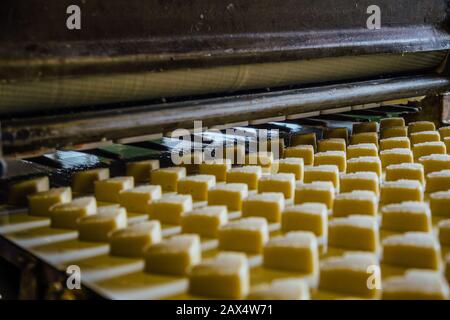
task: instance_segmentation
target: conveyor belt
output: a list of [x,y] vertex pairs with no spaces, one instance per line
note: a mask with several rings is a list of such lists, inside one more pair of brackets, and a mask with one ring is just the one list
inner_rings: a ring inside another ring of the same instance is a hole
[[[77,241],[77,231],[49,228],[49,218],[33,218],[26,215],[26,209],[4,207],[5,212],[12,210],[9,214],[2,215],[0,228],[3,239],[10,243],[6,250],[23,250],[28,252],[55,272],[63,276],[66,266],[77,264],[83,271],[83,284],[88,291],[88,295],[93,293],[106,298],[117,299],[193,299],[200,298],[187,293],[187,277],[171,277],[148,273],[143,271],[144,264],[142,259],[121,258],[108,255],[108,244]],[[311,286],[312,299],[361,298],[357,295],[331,292],[317,288],[318,275],[310,275],[293,272],[285,272],[268,269],[261,265],[261,255],[248,255],[251,270],[250,277],[252,289],[276,279],[292,277],[304,280]],[[292,120],[264,124],[264,128],[284,128],[280,135],[288,147],[293,137],[311,132],[318,132],[345,125],[341,119],[337,121],[316,117],[315,126],[306,125],[299,121]],[[92,150],[86,152],[90,154],[101,154],[121,163],[142,159],[143,150],[152,150],[140,147],[142,152],[137,153],[136,147],[127,148],[125,145],[106,148],[103,152]],[[155,140],[151,145],[157,147],[146,157],[155,158],[166,157],[165,153],[176,151],[176,144],[167,139]],[[73,160],[62,156],[50,156],[45,156],[47,165],[54,170],[64,167],[72,166],[73,171],[80,169]],[[218,253],[217,242],[212,239],[202,239],[203,259],[214,257]],[[325,243],[320,242],[320,259],[341,255],[349,250],[333,247],[326,247]],[[406,268],[382,263],[381,268],[383,281],[391,276],[405,273]],[[179,226],[162,224],[163,237],[169,237],[180,232]],[[136,223],[147,219],[147,215],[140,213],[128,213],[129,223]],[[394,107],[384,107],[378,111],[384,117],[396,115],[399,110]],[[269,224],[271,238],[282,235],[279,224]],[[380,229],[381,240],[398,233]],[[436,235],[436,229],[438,222],[446,218],[433,216],[433,230],[432,234]],[[443,260],[449,251],[448,247],[443,246],[440,252]],[[239,218],[239,213],[233,212],[228,214],[231,220]],[[28,159],[42,165],[43,159]],[[196,202],[195,207],[204,206],[205,202]],[[114,174],[123,175],[124,167]],[[217,137],[221,143],[228,139]],[[404,113],[408,108],[398,107]],[[412,107],[409,112],[417,112]],[[428,194],[424,199],[428,204]],[[287,201],[287,207],[293,204]],[[80,159],[84,156],[82,150]],[[351,120],[347,124],[354,124]]]

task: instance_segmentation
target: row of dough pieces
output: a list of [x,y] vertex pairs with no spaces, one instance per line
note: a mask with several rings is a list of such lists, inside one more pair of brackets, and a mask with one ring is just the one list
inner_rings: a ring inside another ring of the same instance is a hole
[[[295,180],[309,183],[316,181],[332,181],[335,188],[339,189],[339,174],[334,166],[335,164],[341,172],[374,172],[381,178],[383,167],[386,172],[385,181],[406,180],[418,180],[424,185],[424,175],[427,175],[427,192],[443,191],[448,189],[448,176],[450,168],[450,156],[436,151],[416,159],[424,166],[408,164],[413,162],[413,157],[410,151],[410,140],[406,137],[395,137],[380,141],[381,153],[381,162],[378,156],[378,145],[377,132],[363,132],[352,135],[352,140],[359,135],[372,135],[353,141],[346,150],[346,140],[338,138],[327,139],[319,141],[319,153],[314,155],[315,140],[307,145],[301,145],[285,149],[283,153],[285,158],[274,162],[272,152],[262,152],[246,155],[246,163],[257,165],[232,168],[230,159],[215,160],[203,164],[201,159],[197,159],[196,154],[189,155],[181,160],[190,161],[200,161],[196,169],[201,174],[214,175],[218,182],[225,181],[229,183],[247,183],[249,190],[258,189],[258,183],[262,174],[260,166],[263,172],[294,173]],[[158,159],[127,163],[127,176],[133,176],[136,183],[147,182],[151,181],[154,185],[161,185],[163,192],[177,192],[179,179],[186,179],[186,170],[181,167],[176,167],[160,169]],[[48,190],[48,181],[43,181],[39,183],[25,181],[12,186],[9,191],[8,203],[12,205],[27,205],[27,195],[35,192]],[[79,193],[92,193],[94,189],[94,181],[109,178],[109,170],[90,170],[74,174],[72,186],[73,191]],[[427,134],[428,130],[434,127],[434,123],[423,121],[414,123],[407,128],[415,134]],[[388,129],[392,126],[404,126],[404,118],[390,118],[381,120],[381,128]],[[355,124],[355,130],[361,126],[366,130],[377,129],[378,124],[374,122]],[[450,127],[440,128],[440,133],[433,132],[444,139],[450,136]],[[270,181],[264,184],[274,183],[275,177],[263,177]],[[193,165],[188,164],[184,166],[191,170]],[[198,197],[205,197],[205,191]],[[434,143],[427,139],[424,143]],[[378,188],[371,191],[378,193]],[[279,175],[281,181],[284,175]]]
[[[292,167],[284,171],[295,171],[304,177],[302,182],[296,182],[297,175],[293,173],[283,173],[263,175],[260,166],[247,166],[231,169],[219,163],[202,164],[200,168],[206,168],[209,174],[187,176],[184,166],[150,170],[160,164],[154,160],[132,163],[128,163],[128,168],[148,167],[150,171],[152,186],[145,185],[134,188],[134,176],[109,178],[109,170],[104,168],[79,172],[73,175],[73,189],[79,191],[93,190],[98,201],[118,203],[124,206],[131,212],[148,212],[153,209],[149,201],[161,196],[162,191],[176,191],[180,194],[190,194],[194,201],[208,201],[212,205],[227,205],[231,211],[241,211],[243,201],[251,190],[257,189],[259,193],[281,192],[287,200],[294,198],[295,205],[307,202],[320,202],[326,204],[329,209],[333,209],[335,216],[354,214],[365,214],[374,215],[377,211],[378,195],[380,195],[380,205],[385,205],[407,201],[423,201],[424,168],[422,164],[414,164],[406,163],[388,166],[384,183],[379,187],[380,177],[366,166],[361,167],[358,172],[339,175],[336,166],[328,165],[304,167],[302,158],[288,158]],[[48,177],[44,177],[14,184],[9,191],[10,203],[23,203],[29,194],[38,193],[30,198],[30,212],[35,215],[46,215],[48,204],[52,203],[45,192],[49,187]],[[427,191],[433,192],[430,196],[430,205],[433,215],[448,215],[448,199],[445,195],[450,186],[450,169],[428,173],[427,178]],[[216,184],[217,176],[221,176],[224,169],[226,184]],[[339,186],[341,194],[335,196],[335,186]],[[243,203],[248,203],[252,197],[259,197],[253,194]],[[279,221],[279,216],[275,216],[269,220]],[[162,198],[173,198],[173,195],[166,195]]]
[[[145,185],[134,188],[134,176],[109,178],[109,169],[96,169],[79,172],[73,175],[73,189],[80,193],[80,191],[93,190],[98,201],[118,203],[124,206],[131,212],[148,212],[153,209],[149,200],[159,197],[163,191],[169,192],[176,191],[180,194],[190,194],[194,201],[208,201],[213,205],[226,204],[231,211],[242,211],[242,202],[247,203],[258,195],[249,194],[249,190],[257,189],[259,193],[282,193],[287,200],[293,199],[295,204],[307,202],[318,202],[326,204],[335,216],[354,214],[366,214],[373,215],[377,212],[378,194],[380,198],[380,205],[385,205],[407,201],[424,201],[424,166],[420,164],[405,163],[387,166],[385,181],[379,185],[380,177],[376,172],[370,171],[369,165],[377,162],[363,162],[367,157],[357,158],[362,166],[355,173],[339,174],[335,165],[304,166],[301,158],[281,159],[291,161],[283,173],[263,175],[261,166],[247,166],[231,169],[222,163],[209,163],[200,165],[208,174],[187,176],[185,167],[172,167],[150,171],[152,186]],[[9,191],[10,203],[24,203],[28,195],[39,192],[37,196],[31,196],[30,213],[46,215],[48,204],[46,191],[49,187],[48,178],[44,177],[14,184]],[[450,169],[430,172],[426,177],[426,191],[430,192],[430,207],[434,215],[448,215],[448,197],[447,192],[450,188]],[[128,168],[143,167],[151,168],[160,165],[156,160],[128,163]],[[222,171],[225,171],[225,184],[215,182],[222,177]],[[174,198],[173,194],[166,194],[160,201]],[[431,155],[428,160],[433,162],[438,155]],[[296,182],[298,175],[303,177],[303,182]],[[342,194],[334,196],[337,186]],[[279,216],[275,217],[270,220],[279,221]],[[443,166],[430,169],[440,170]],[[450,158],[443,164],[450,164]],[[44,202],[44,209],[39,205]],[[335,201],[338,205],[334,206]]]
[[[182,218],[182,229],[184,234],[161,241],[161,223],[155,220],[127,226],[126,209],[119,207],[94,208],[96,203],[93,197],[75,199],[71,204],[56,204],[50,211],[61,214],[69,207],[72,214],[75,207],[93,212],[78,221],[77,227],[81,241],[110,242],[111,255],[129,257],[145,257],[145,270],[151,273],[182,276],[189,275],[189,292],[195,295],[217,298],[244,298],[249,292],[249,266],[245,254],[223,253],[211,260],[201,261],[200,236],[217,236],[220,250],[224,251],[262,254],[264,268],[300,273],[302,276],[317,273],[319,269],[319,252],[315,234],[308,231],[289,231],[283,236],[270,239],[267,220],[260,217],[245,218],[227,223],[227,206],[209,206],[193,210]],[[422,269],[407,272],[404,276],[388,278],[383,281],[383,298],[389,299],[420,298],[444,299],[448,297],[448,289],[440,274],[440,248],[431,234],[424,232],[409,232],[389,237],[383,241],[383,263],[401,267]],[[320,266],[319,289],[360,297],[375,298],[381,293],[376,284],[381,282],[379,263],[374,253],[347,253],[340,257],[334,257],[323,260]],[[355,249],[354,243],[363,244],[357,250],[370,249],[378,230],[372,217],[352,216],[333,220],[328,230],[330,241],[341,247]],[[248,297],[252,299],[261,298],[304,299],[308,297],[306,283],[297,281],[278,281],[266,288],[257,288]],[[288,210],[283,214],[299,224],[301,230],[317,215],[326,221],[327,213],[325,205],[317,203],[306,203]],[[370,275],[375,287],[366,286]],[[450,224],[447,222],[447,238],[450,230]],[[450,262],[447,258],[447,272]],[[368,270],[373,270],[373,274],[368,274]],[[296,226],[287,224],[295,230]]]
[[[378,228],[374,220],[368,217],[351,216],[343,219],[336,219],[330,224],[329,233],[329,241],[338,247],[348,247],[360,250],[371,250],[376,242]],[[282,216],[285,231],[294,230],[304,230],[310,228],[315,231],[317,235],[326,232],[323,227],[326,223],[326,205],[317,203],[315,204],[306,204],[294,207],[288,208]],[[220,236],[217,228],[226,222],[226,207],[216,206],[214,207],[206,207],[198,212],[194,211],[182,218],[183,231],[208,236]],[[229,250],[262,252],[263,241],[269,237],[264,236],[264,227],[259,226],[253,218],[254,227],[249,221],[244,219],[238,222],[233,229],[237,229],[237,234],[232,232],[225,243],[235,243],[228,247],[222,244],[222,250]],[[52,218],[52,226],[57,227],[73,227],[79,217],[80,212],[87,212],[95,203],[95,198],[79,198],[70,203],[50,206],[47,210]],[[422,223],[420,211],[415,209],[421,207],[426,217],[430,217],[426,206],[420,206],[420,203],[403,204],[387,206],[391,209],[385,211],[393,213],[391,223],[400,227],[412,228],[416,225],[428,226],[429,222]],[[111,231],[111,221],[102,217],[99,225],[94,224],[105,214],[100,210],[100,215],[84,218],[78,226],[80,233],[80,239],[88,241],[108,241],[108,235]],[[249,215],[261,215],[268,217],[280,216],[284,199],[283,195],[278,193],[256,195],[253,204],[254,214],[249,211]],[[177,197],[179,203],[169,202],[155,210],[163,216],[169,216],[161,212],[174,213],[173,209],[181,204],[182,209],[178,212],[190,211],[192,207],[192,197],[179,195],[170,197],[174,202]],[[439,253],[434,243],[433,248],[435,252],[434,258],[424,260],[420,255],[410,267],[425,267],[415,264],[419,261],[427,261],[426,268],[437,268]],[[65,189],[53,189],[49,193],[66,195],[54,202],[70,202],[69,189]],[[149,190],[152,197],[157,198],[162,194],[159,186],[147,186],[138,188],[142,191]],[[402,222],[411,220],[405,212],[405,208],[409,208],[410,216],[418,212],[419,219],[412,220],[410,226],[405,226]],[[132,254],[132,246],[127,242],[123,246],[122,255]],[[119,181],[132,181],[131,178],[115,178],[103,181],[115,184]],[[255,233],[256,238],[252,241],[242,241],[250,230]],[[332,183],[316,183],[315,186],[328,185],[328,189],[332,190]],[[411,237],[409,242],[414,243],[422,236],[417,233],[416,237]],[[366,192],[357,191],[353,193],[356,199]],[[343,204],[337,204],[336,207],[345,205],[346,197],[342,197]],[[120,255],[114,245],[112,245],[112,252]],[[361,237],[361,230],[366,229],[366,234]],[[362,247],[351,247],[356,244],[362,244]],[[403,259],[394,263],[400,264],[404,263]],[[233,224],[228,224],[224,230],[233,226]],[[41,207],[37,212],[41,212],[46,208]],[[124,232],[135,233],[125,228]],[[132,193],[133,189],[123,189]],[[271,199],[273,207],[268,206]],[[441,233],[441,238],[443,239],[445,233]],[[372,209],[376,202],[372,201]],[[322,287],[326,289],[326,285],[322,283]],[[280,268],[284,265],[289,266],[282,262]],[[348,208],[355,208],[354,204]],[[391,256],[398,256],[398,252]],[[96,211],[91,208],[92,214]],[[104,223],[107,227],[102,229]],[[384,255],[386,260],[386,251],[386,247]],[[258,197],[263,201],[258,202]],[[260,219],[266,223],[266,219]],[[133,203],[133,199],[128,199]],[[234,199],[230,199],[232,204]],[[345,214],[345,209],[341,212]],[[284,261],[279,259],[275,261]]]
[[[376,143],[373,133],[377,134],[377,140],[379,135],[381,150],[384,150],[381,141],[384,141],[387,145],[390,138],[406,137],[410,137],[413,144],[421,143],[429,141],[442,141],[448,145],[449,141],[447,138],[450,137],[450,127],[441,127],[437,132],[434,122],[424,121],[413,122],[406,126],[404,118],[387,118],[381,120],[380,125],[376,122],[357,123],[353,124],[353,134],[350,139],[350,144],[371,143]],[[291,138],[291,146],[305,144],[313,145],[316,150],[318,142],[315,133],[296,135]],[[349,136],[347,128],[337,128],[324,131],[324,136],[325,140],[332,138],[341,138],[348,142]],[[426,133],[424,134],[417,134],[419,133]],[[369,140],[371,142],[364,142]]]

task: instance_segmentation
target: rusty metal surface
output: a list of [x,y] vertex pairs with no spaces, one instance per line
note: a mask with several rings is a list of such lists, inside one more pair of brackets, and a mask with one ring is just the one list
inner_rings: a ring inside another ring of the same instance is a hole
[[38,146],[49,146],[60,147],[77,141],[77,143],[107,139],[114,139],[170,130],[181,127],[192,128],[194,120],[203,120],[203,126],[261,118],[277,115],[285,115],[366,103],[378,102],[415,96],[428,95],[447,91],[450,86],[450,79],[442,76],[423,76],[405,77],[344,84],[250,95],[185,102],[180,102],[113,110],[82,113],[75,115],[41,117],[4,121],[2,127],[4,150],[5,154],[12,153],[16,150],[32,149]]

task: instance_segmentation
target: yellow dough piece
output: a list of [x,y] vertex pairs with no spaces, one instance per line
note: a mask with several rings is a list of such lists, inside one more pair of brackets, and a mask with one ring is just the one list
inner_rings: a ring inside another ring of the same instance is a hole
[[332,209],[333,205],[334,196],[335,190],[332,182],[326,181],[319,181],[311,183],[301,183],[297,184],[295,192],[294,203],[297,204],[301,204],[309,202],[314,202],[321,203],[326,205],[328,209]]
[[285,199],[289,199],[294,196],[295,184],[295,175],[291,173],[280,173],[276,174],[263,176],[259,179],[258,188],[258,193],[269,192],[280,192],[284,194]]
[[394,126],[392,127],[388,127],[381,129],[380,136],[381,139],[385,139],[397,137],[407,137],[408,135],[408,127],[404,126]]
[[445,191],[450,190],[450,170],[442,170],[444,171],[439,171],[431,173],[429,173],[426,177],[426,192],[428,193],[432,193],[440,191]]
[[70,187],[63,187],[61,188],[52,188],[47,191],[44,191],[29,195],[28,197],[29,207],[29,214],[35,216],[45,216],[50,217],[51,213],[50,208],[54,205],[60,203],[69,203],[72,199],[72,193]]
[[261,167],[264,172],[270,172],[271,167],[274,160],[274,156],[272,152],[256,152],[254,153],[250,153],[245,156],[245,164],[248,165],[256,165]]
[[378,224],[375,217],[364,216],[360,215],[351,215],[347,217],[331,219],[328,224],[328,245],[334,247],[359,251],[370,251],[374,252],[378,250],[379,235],[378,230]]
[[392,137],[394,138],[381,139],[380,142],[380,150],[382,151],[392,149],[410,149],[411,145],[410,141],[408,137]]
[[369,122],[367,122],[355,123],[353,125],[353,131],[352,129],[353,134],[363,133],[368,132],[378,132],[379,130],[379,125],[377,122],[373,121]]
[[308,165],[313,165],[314,161],[314,149],[312,145],[298,145],[298,146],[287,148],[285,150],[284,156],[287,158],[302,158],[305,166]]
[[431,173],[433,172],[445,170],[450,170],[450,155],[435,154],[437,155],[432,155],[426,156],[419,158],[419,163],[423,164],[425,174]]
[[412,122],[408,124],[408,132],[411,136],[414,133],[422,132],[427,131],[434,131],[436,130],[435,125],[433,122],[427,121],[415,121],[417,122]]
[[417,144],[429,142],[436,142],[440,141],[440,136],[439,132],[435,131],[425,131],[423,132],[419,132],[411,134],[410,139],[411,143],[413,146]]
[[294,231],[309,231],[314,233],[317,237],[321,237],[327,234],[328,214],[326,204],[307,202],[302,204],[293,206],[286,208],[282,215],[281,229],[285,232]]
[[378,198],[374,192],[370,191],[357,190],[349,193],[341,193],[336,195],[334,199],[333,212],[333,217],[345,217],[351,215],[366,215],[375,216],[378,211]]
[[232,221],[220,228],[218,237],[219,241],[219,249],[226,251],[240,251],[248,253],[262,253],[264,245],[269,240],[269,234],[267,220],[263,218],[255,217],[241,219],[236,221]]
[[187,212],[192,210],[193,206],[193,203],[191,195],[178,195],[164,195],[158,200],[151,202],[148,206],[148,211],[150,219],[154,219],[158,220],[163,223],[169,224],[173,224],[177,225],[181,223],[182,216]]
[[93,215],[97,213],[97,206],[96,201],[94,197],[83,197],[72,200],[74,201],[65,203],[61,203],[53,205],[50,209],[51,221],[51,228],[73,229],[77,229],[78,224],[77,221],[81,218],[87,216]]
[[294,278],[292,279],[282,279],[274,280],[271,284],[267,285],[268,284],[261,285],[254,289],[252,291],[247,297],[248,300],[310,300],[309,288],[305,281]]
[[439,241],[441,245],[441,246],[445,246],[450,247],[450,220],[443,220],[438,223],[439,232]]
[[110,172],[108,168],[98,168],[96,169],[92,169],[84,171],[75,172],[72,176],[72,188],[74,192],[85,194],[88,193],[93,193],[95,189],[95,182],[98,181],[105,180],[110,178]]
[[365,132],[367,133],[362,133],[354,134],[351,136],[350,143],[351,145],[364,144],[375,144],[378,148],[378,133],[376,132]]
[[423,202],[423,189],[422,185],[419,181],[413,180],[399,180],[397,181],[389,181],[385,182],[381,185],[380,200],[380,204],[384,205],[404,202],[407,201],[412,201]]
[[376,145],[371,143],[367,143],[369,144],[357,144],[348,146],[347,151],[347,158],[349,159],[361,157],[377,157],[378,155],[378,149]]
[[329,151],[325,152],[315,153],[314,166],[329,165],[336,165],[341,173],[346,171],[346,153],[343,151]]
[[160,185],[163,191],[168,192],[176,192],[177,190],[178,181],[186,176],[186,167],[170,167],[168,168],[158,169],[151,171],[151,183],[154,185]]
[[270,222],[280,222],[281,218],[285,205],[284,195],[281,193],[263,193],[259,194],[251,195],[243,201],[242,208],[242,217],[261,217],[265,218]]
[[199,264],[193,267],[192,271],[189,276],[189,293],[198,296],[223,299],[242,299],[248,294],[250,285],[249,267],[247,258],[244,254],[234,253],[221,253],[213,259],[203,261]]
[[328,258],[322,261],[320,267],[320,278],[319,289],[344,294],[369,298],[374,298],[379,294],[379,290],[374,287],[368,286],[368,283],[372,284],[381,283],[381,275],[379,271],[378,263],[373,253],[364,253],[348,252],[341,256]]
[[153,201],[160,199],[162,195],[161,185],[144,185],[146,186],[141,186],[131,189],[123,190],[119,192],[119,203],[121,206],[126,208],[128,212],[141,213],[148,212],[148,204]]
[[127,216],[125,208],[108,206],[109,207],[99,207],[97,213],[98,214],[83,217],[78,220],[78,228],[79,238],[81,241],[96,242],[108,242],[113,231],[127,227]]
[[446,146],[447,154],[450,154],[450,137],[446,137],[445,139],[444,137],[444,142]]
[[430,194],[430,209],[432,213],[432,215],[441,216],[450,216],[450,189],[446,191],[443,191]]
[[103,180],[95,181],[95,196],[98,201],[118,203],[119,201],[119,195],[120,191],[125,190],[132,189],[134,186],[134,178],[130,176],[126,176],[122,177],[117,177]]
[[304,170],[304,163],[303,159],[299,158],[287,158],[283,159],[280,159],[273,165],[277,167],[277,172],[280,173],[291,173],[295,175],[295,180],[297,181],[301,181],[303,180]]
[[382,163],[382,167],[385,168],[390,165],[406,163],[413,163],[414,159],[412,151],[409,149],[388,149],[390,150],[385,150],[380,152],[380,158]]
[[382,172],[382,167],[381,160],[377,157],[358,157],[360,158],[355,158],[347,160],[347,173],[362,172],[373,172],[377,174],[379,178],[380,177]]
[[373,172],[366,172],[362,171],[362,172],[349,173],[340,175],[340,192],[345,193],[360,190],[373,191],[377,196],[379,193],[379,179],[377,174]]
[[409,268],[431,269],[438,270],[440,262],[440,248],[438,243],[432,234],[421,232],[408,232],[403,234],[390,236],[383,240],[383,263],[391,265]]
[[208,205],[226,205],[229,211],[240,211],[242,207],[242,202],[248,195],[248,188],[246,184],[242,183],[232,183],[228,184],[224,184],[218,185],[212,188],[208,192]]
[[130,162],[126,164],[126,176],[133,176],[136,183],[149,182],[151,177],[151,171],[155,170],[160,168],[159,160],[146,160],[142,161]]
[[333,138],[331,139],[325,139],[318,141],[318,152],[337,151],[341,151],[345,152],[346,150],[346,143],[345,139],[339,138]]
[[434,154],[446,154],[447,150],[445,144],[442,142],[438,141],[436,142],[428,142],[415,144],[412,149],[414,156],[415,161],[424,156],[426,156]]
[[425,182],[424,169],[422,164],[416,163],[404,163],[402,164],[390,165],[386,168],[386,172],[385,181],[395,181],[404,179],[409,180],[415,180],[419,181],[423,185]]
[[215,238],[218,236],[219,228],[227,223],[228,220],[227,215],[227,206],[206,206],[186,213],[182,218],[181,223],[183,233],[187,233],[198,234],[203,237]]
[[259,166],[243,166],[245,167],[232,168],[227,172],[226,183],[243,183],[247,184],[249,190],[256,190],[258,187],[258,182],[262,175],[262,168]]
[[15,183],[10,186],[8,192],[8,204],[13,205],[17,205],[26,206],[28,202],[28,196],[40,192],[49,191],[49,180],[47,176],[43,176],[45,177],[40,177],[36,178]]
[[180,194],[190,194],[194,201],[206,201],[208,198],[208,190],[215,186],[216,180],[214,175],[193,175],[195,176],[190,176],[180,179],[178,182],[177,192]]
[[221,181],[219,182],[225,181],[227,177],[227,173],[231,168],[231,161],[228,159],[217,159],[219,160],[214,160],[208,161],[199,165],[199,173],[203,175],[213,175],[216,177],[216,181]]
[[304,172],[304,183],[321,182],[319,181],[326,182],[331,182],[335,188],[339,188],[339,170],[337,166],[333,165],[323,165],[319,166],[309,166],[305,167]]
[[306,274],[317,273],[319,262],[318,246],[316,238],[312,232],[296,231],[294,232],[290,232],[283,236],[270,239],[264,248],[263,255],[263,266],[266,268],[286,271],[306,273]]
[[441,137],[441,141],[445,141],[443,140],[447,137],[450,137],[450,126],[446,126],[448,127],[443,127],[439,128],[439,133]]
[[389,277],[383,281],[383,291],[382,300],[444,300],[448,299],[448,288],[442,275],[438,272],[426,270],[416,270],[408,270],[404,275]]
[[323,138],[326,139],[337,138],[341,138],[345,140],[346,141],[348,141],[348,129],[345,127],[341,127],[343,128],[326,128],[323,132]]
[[313,150],[315,150],[317,145],[316,133],[307,133],[309,134],[304,134],[292,136],[291,139],[291,146],[295,146],[293,147],[300,146],[309,145],[313,147]]
[[191,269],[201,261],[201,253],[200,236],[193,234],[181,234],[162,241],[151,246],[144,254],[145,260],[145,271],[149,273],[172,275],[183,276],[188,274]]
[[422,232],[430,232],[432,227],[431,222],[431,215],[429,207],[424,202],[404,202],[397,204],[392,204],[382,207],[382,228],[387,230],[401,232],[415,231]]
[[110,237],[110,254],[114,256],[129,257],[143,257],[146,250],[152,245],[161,242],[161,226],[159,221],[144,221],[132,225],[126,228],[114,231]]
[[380,124],[380,128],[382,129],[387,127],[404,126],[405,126],[405,122],[404,118],[398,117],[394,117],[390,118],[385,118],[381,119]]

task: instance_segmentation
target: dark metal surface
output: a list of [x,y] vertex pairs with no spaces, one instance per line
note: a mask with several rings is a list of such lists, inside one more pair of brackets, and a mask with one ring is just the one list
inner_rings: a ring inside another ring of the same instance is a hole
[[11,266],[17,269],[19,273],[18,286],[14,291],[19,295],[10,297],[10,299],[40,300],[44,299],[49,300],[72,299],[104,299],[100,295],[93,291],[89,288],[82,284],[80,289],[69,290],[66,285],[67,275],[62,270],[58,270],[53,266],[32,254],[30,251],[23,248],[10,241],[5,237],[0,234],[0,250],[2,258]]
[[[294,31],[304,31],[351,28],[366,28],[367,9],[370,5],[375,4],[381,8],[384,26],[403,25],[438,25],[446,19],[447,0],[379,0],[375,2],[368,0],[250,0],[92,0],[61,0],[57,1],[35,0],[3,0],[2,21],[5,33],[1,36],[1,40],[29,41],[98,40],[161,37],[171,37],[205,35]],[[60,22],[65,27],[67,7],[73,4],[80,5],[83,15],[82,33],[70,33],[64,28],[60,28]]]
[[327,86],[267,93],[254,95],[243,95],[233,97],[174,103],[113,110],[82,113],[75,115],[41,117],[4,121],[2,125],[3,142],[5,154],[11,154],[16,150],[33,149],[37,146],[58,147],[69,145],[74,141],[78,143],[105,139],[115,139],[171,130],[179,127],[192,128],[194,120],[202,120],[204,126],[244,120],[250,120],[269,116],[293,114],[359,104],[376,102],[446,92],[450,86],[450,79],[440,76],[427,75],[423,76],[404,77]]
[[[180,39],[175,38],[138,40],[137,43],[124,41],[92,42],[81,41],[64,45],[57,42],[36,44],[34,52],[18,51],[17,45],[0,44],[0,80],[11,81],[37,79],[48,77],[76,76],[100,74],[104,75],[131,72],[161,72],[191,68],[204,68],[244,64],[263,63],[344,56],[390,53],[406,53],[445,50],[450,49],[450,36],[445,30],[424,26],[386,28],[380,31],[360,30],[336,30],[317,33],[246,34],[218,37],[208,36]],[[9,55],[18,53],[19,57],[11,59]],[[41,52],[48,53],[41,57]]]
[[[445,50],[450,48],[450,38],[447,32],[447,0],[379,0],[375,3],[381,8],[382,20],[382,30],[370,30],[366,29],[367,7],[374,3],[369,0],[277,0],[166,0],[61,0],[57,1],[37,0],[3,0],[0,12],[0,79],[36,79],[48,76],[81,75],[86,74],[172,70],[182,68],[205,67],[281,61],[378,53],[397,53]],[[66,28],[66,7],[72,4],[80,5],[82,15],[81,30],[71,31]]]
[[[174,103],[137,107],[100,111],[99,104],[111,104],[165,97],[175,97],[205,94],[227,94],[242,90],[259,90],[268,87],[315,84],[333,81],[347,82],[363,79],[433,72],[444,59],[446,51],[450,49],[447,15],[448,0],[380,0],[376,3],[381,9],[381,30],[366,29],[367,7],[374,3],[369,0],[229,0],[89,0],[2,0],[0,13],[0,98],[1,112],[9,117],[31,111],[39,115],[21,120],[7,119],[2,123],[4,150],[9,154],[24,150],[37,150],[42,147],[59,147],[78,143],[158,132],[192,124],[192,120],[203,120],[206,125],[271,116],[278,113],[287,114],[410,96],[443,90],[448,80],[439,76],[410,78],[275,92],[268,94],[246,95],[181,103]],[[345,73],[337,79],[331,77],[338,73],[331,67],[323,67],[320,61],[308,70],[306,80],[302,79],[304,68],[292,75],[286,69],[278,70],[281,63],[331,57],[375,57],[379,54],[420,54],[440,51],[443,57],[435,60],[425,56],[426,67],[415,60],[392,73],[380,67],[390,65],[385,61],[376,66],[376,60],[366,63],[376,69]],[[66,7],[75,3],[81,7],[81,30],[67,30],[66,25]],[[81,112],[64,116],[50,114],[63,106],[71,110],[81,106],[94,108],[95,112]],[[159,91],[151,92],[157,86],[142,74],[152,77],[159,74],[169,74]],[[181,78],[171,78],[170,74],[179,70],[183,73]],[[229,73],[220,73],[228,66],[239,66]],[[275,63],[270,70],[263,63]],[[257,66],[270,73],[259,73]],[[189,87],[190,83],[199,83],[198,87]],[[211,77],[212,67],[219,67]],[[38,113],[47,110],[45,116]],[[250,77],[255,81],[246,83]]]
[[418,121],[430,121],[435,123],[436,128],[441,127],[443,123],[442,114],[442,108],[443,94],[438,95],[431,95],[426,97],[418,103],[420,106],[421,111],[416,113],[409,113],[403,116],[407,124],[408,123]]

